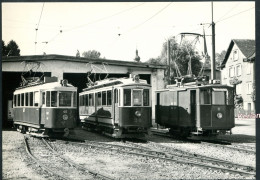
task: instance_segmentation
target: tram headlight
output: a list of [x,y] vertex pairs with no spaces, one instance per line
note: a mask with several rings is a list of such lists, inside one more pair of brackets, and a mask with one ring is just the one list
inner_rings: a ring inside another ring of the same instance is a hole
[[217,113],[217,118],[220,119],[224,116],[223,115],[222,113]]
[[68,120],[68,115],[66,114],[63,115],[63,120],[66,120],[64,121]]
[[138,118],[139,117],[141,116],[141,112],[140,111],[136,111],[135,114]]

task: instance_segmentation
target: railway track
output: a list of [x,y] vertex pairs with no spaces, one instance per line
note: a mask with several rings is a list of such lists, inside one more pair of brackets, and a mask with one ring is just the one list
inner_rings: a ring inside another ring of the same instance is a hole
[[119,145],[90,141],[85,141],[85,143],[71,142],[66,142],[71,144],[78,145],[88,146],[92,148],[96,148],[101,149],[114,151],[133,155],[144,157],[160,159],[161,160],[190,165],[202,167],[203,168],[212,169],[216,170],[235,174],[239,174],[245,176],[254,176],[255,174],[255,170],[253,167],[236,164],[221,160],[199,156],[195,157],[190,155],[184,154],[182,152],[174,153],[166,151],[158,150],[152,150],[151,147],[146,147],[141,145],[131,144],[123,145]]
[[[254,151],[252,147],[243,146],[239,145],[234,145],[231,143],[227,141],[214,139],[215,140],[209,139],[211,140],[207,139],[200,138],[202,139],[196,138],[198,139],[194,139],[190,138],[192,139],[182,139],[183,141],[187,141],[195,143],[200,143],[205,145],[219,147],[227,149],[235,150],[240,152],[244,152],[250,154],[254,154],[256,153],[255,150]],[[152,133],[155,135],[171,138],[173,138],[173,136],[166,132],[159,131],[155,130],[152,130]]]
[[51,146],[45,139],[34,139],[34,141],[37,140],[37,142],[30,142],[29,138],[25,136],[24,137],[24,141],[28,155],[41,167],[45,170],[59,179],[69,180],[74,179],[96,179],[111,180],[113,179],[109,177],[93,171],[88,169],[87,168],[75,163],[69,159],[65,157],[59,153],[53,148]]

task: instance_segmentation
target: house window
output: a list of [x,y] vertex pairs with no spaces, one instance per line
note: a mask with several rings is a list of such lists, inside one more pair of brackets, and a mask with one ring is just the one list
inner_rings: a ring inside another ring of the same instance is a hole
[[247,94],[251,94],[252,92],[252,84],[253,83],[249,82],[247,84]]
[[236,94],[241,95],[242,91],[242,84],[237,84],[236,87]]
[[249,63],[247,63],[247,67],[246,70],[247,74],[251,74],[251,64]]
[[241,76],[241,72],[242,74],[241,69],[241,64],[240,64],[236,66],[236,76]]
[[234,61],[238,60],[238,50],[234,50],[233,53],[233,59]]
[[234,69],[235,68],[231,67],[229,69],[229,77],[233,77],[234,75]]

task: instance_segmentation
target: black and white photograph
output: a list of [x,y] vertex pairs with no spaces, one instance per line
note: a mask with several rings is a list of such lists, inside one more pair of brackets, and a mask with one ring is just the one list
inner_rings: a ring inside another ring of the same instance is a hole
[[256,1],[209,1],[105,2],[24,2],[1,2],[2,30],[1,76],[2,109],[2,179],[7,180],[87,180],[161,180],[184,179],[256,179],[256,123],[260,116],[256,100],[256,26]]

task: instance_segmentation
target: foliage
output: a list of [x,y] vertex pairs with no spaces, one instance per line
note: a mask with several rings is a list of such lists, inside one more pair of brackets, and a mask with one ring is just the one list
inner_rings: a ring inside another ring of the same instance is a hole
[[2,39],[2,56],[20,56],[20,51],[19,47],[16,42],[12,40],[5,46],[5,43]]
[[[183,41],[183,43],[181,43],[181,45],[177,43],[175,39],[173,37],[169,39],[170,43],[171,61],[171,70],[172,74],[171,75],[171,79],[175,78],[173,77],[178,77],[177,73],[176,73],[178,68],[182,76],[187,75],[188,65],[188,63],[191,57],[191,67],[193,75],[197,76],[199,73],[202,65],[200,61],[202,58],[195,50],[195,49],[191,43],[192,42],[187,41]],[[165,42],[162,46],[162,50],[160,56],[156,58],[152,58],[147,61],[147,63],[156,64],[162,64],[166,65],[167,63],[167,42]]]
[[158,65],[162,65],[165,63],[161,62],[161,58],[159,57],[155,58],[151,58],[147,61],[146,62],[146,63]]
[[7,49],[4,41],[2,39],[2,49],[1,53],[2,51],[2,56],[6,56],[8,52],[7,53]]
[[230,84],[233,85],[237,85],[242,83],[242,81],[238,79],[238,78],[234,76],[231,80],[230,78]]
[[234,104],[236,109],[243,109],[243,97],[240,95],[235,95],[234,100]]
[[101,53],[95,50],[90,50],[88,51],[84,51],[82,54],[83,57],[96,59],[100,58]]
[[222,66],[221,65],[223,60],[224,60],[226,53],[226,51],[224,50],[222,50],[221,53],[216,53],[215,57],[216,63],[216,67]]
[[76,57],[80,57],[80,53],[79,50],[77,50]]
[[237,85],[242,83],[243,82],[236,77],[232,77],[234,78],[230,79],[230,84],[234,86],[235,91],[234,95],[235,93],[234,101],[235,107],[238,109],[243,109],[243,100],[242,96],[238,95],[237,95],[236,91],[236,87]]

